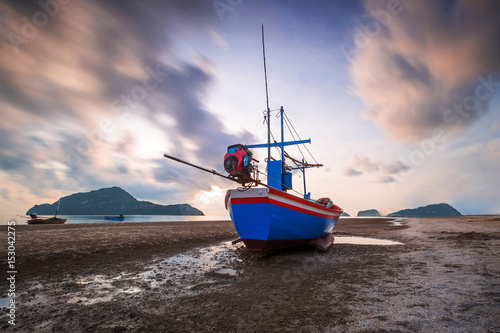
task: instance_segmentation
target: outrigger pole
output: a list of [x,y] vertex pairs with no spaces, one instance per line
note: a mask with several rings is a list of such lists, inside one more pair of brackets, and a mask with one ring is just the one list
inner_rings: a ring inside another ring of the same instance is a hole
[[[173,160],[193,167],[210,173],[221,177],[241,184],[237,179],[226,176],[219,173],[216,171],[217,170],[204,168],[193,164],[182,160],[176,157],[166,154],[164,154],[164,157],[168,158]],[[261,185],[266,187],[270,187],[268,185],[264,184],[259,180],[256,179],[252,181],[257,185]]]
[[193,164],[182,160],[176,157],[166,154],[164,154],[164,157],[168,158],[181,163],[191,166],[196,168],[219,176],[223,178],[237,182],[236,180],[227,176],[225,176],[212,169],[207,169]]

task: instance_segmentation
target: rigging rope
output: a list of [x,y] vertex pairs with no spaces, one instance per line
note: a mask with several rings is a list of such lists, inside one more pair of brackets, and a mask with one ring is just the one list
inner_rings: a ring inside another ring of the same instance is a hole
[[[291,123],[285,114],[286,119],[285,117],[284,121],[285,119],[285,123],[290,133],[291,134],[294,141],[298,141],[297,140],[294,135],[290,128]],[[297,149],[298,148],[301,155],[304,160],[305,160],[304,154],[302,152],[299,145],[297,145]],[[300,136],[299,139],[300,141]]]
[[[277,143],[276,139],[275,139],[273,134],[271,130],[270,133],[270,134],[272,138],[274,143],[276,144]],[[281,151],[280,150],[276,145],[275,147],[276,151],[277,149],[278,155],[281,155]],[[265,120],[266,122],[270,120],[266,119],[266,116],[265,115]],[[270,110],[272,111],[276,111],[280,109],[274,109],[276,110]],[[267,115],[267,111],[263,111],[266,113]]]
[[[304,143],[304,147],[307,151],[311,157],[312,157],[316,164],[320,164],[317,161],[308,149],[306,145]],[[288,121],[293,129],[297,135],[297,136],[300,140],[300,137],[295,129],[293,125],[290,121],[285,113],[284,112],[285,117]]]
[[[299,161],[293,158],[285,151],[284,153],[285,157],[289,159],[299,168],[298,162],[303,166],[316,166],[318,167],[323,165],[317,162],[317,161],[305,144],[302,144],[308,153],[316,164],[309,164],[306,160],[304,154],[298,144],[297,147],[304,161]],[[284,118],[283,120],[287,127],[289,132],[291,135],[294,141],[301,140],[300,136],[289,119],[285,112],[283,112]],[[276,144],[278,143],[273,134],[270,130],[270,135],[272,138],[274,143]],[[274,146],[278,154],[281,155],[280,147]],[[269,122],[266,116],[268,111],[264,111],[265,115],[264,118],[264,122]],[[285,164],[285,168],[291,169],[291,167]],[[281,109],[273,109],[272,111],[281,111]],[[275,117],[279,117],[280,114],[277,113]],[[297,136],[296,139],[295,135]],[[284,151],[284,146],[283,149]]]

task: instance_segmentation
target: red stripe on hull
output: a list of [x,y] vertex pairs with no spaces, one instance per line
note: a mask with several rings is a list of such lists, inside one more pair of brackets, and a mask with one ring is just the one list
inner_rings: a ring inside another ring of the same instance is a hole
[[[268,203],[296,211],[323,218],[337,218],[337,216],[331,215],[333,211],[329,211],[330,215],[323,214],[309,210],[308,210],[279,201],[265,197],[261,198],[238,198],[230,199],[230,204],[249,204],[264,203]],[[322,208],[321,206],[315,205],[314,208]]]
[[258,257],[262,257],[269,254],[281,251],[287,249],[307,244],[310,244],[322,250],[326,250],[334,241],[334,237],[331,233],[321,237],[310,239],[279,240],[266,240],[243,239],[245,246],[249,249],[253,256]]

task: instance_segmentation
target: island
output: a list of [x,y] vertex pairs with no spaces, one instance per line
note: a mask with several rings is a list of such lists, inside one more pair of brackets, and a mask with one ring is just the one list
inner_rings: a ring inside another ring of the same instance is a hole
[[28,210],[26,214],[52,215],[55,214],[58,203],[60,199],[59,215],[117,215],[121,214],[126,215],[204,215],[203,212],[187,204],[179,204],[163,205],[157,204],[147,201],[139,201],[126,191],[119,187],[103,188],[89,192],[77,193],[63,197],[51,204],[46,203],[34,206]]
[[357,216],[370,217],[380,217],[381,215],[379,211],[375,209],[370,209],[368,210],[359,211],[357,215]]
[[392,217],[458,217],[463,215],[460,212],[448,204],[444,203],[437,204],[433,204],[425,206],[412,209],[406,209],[395,212],[387,215],[387,216]]

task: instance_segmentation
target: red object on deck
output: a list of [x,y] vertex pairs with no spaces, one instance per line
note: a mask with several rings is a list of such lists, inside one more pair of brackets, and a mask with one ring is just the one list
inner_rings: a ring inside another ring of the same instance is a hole
[[230,175],[237,176],[248,172],[245,172],[245,157],[247,157],[247,161],[252,158],[249,152],[243,145],[240,144],[232,146],[228,147],[228,151],[224,157],[224,168]]

